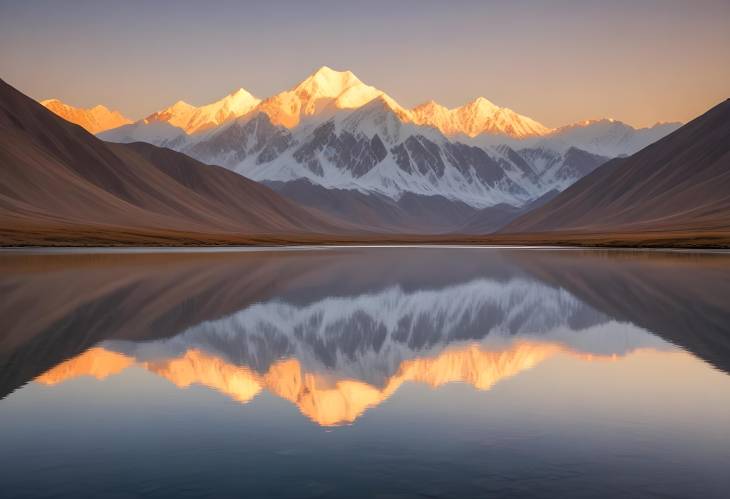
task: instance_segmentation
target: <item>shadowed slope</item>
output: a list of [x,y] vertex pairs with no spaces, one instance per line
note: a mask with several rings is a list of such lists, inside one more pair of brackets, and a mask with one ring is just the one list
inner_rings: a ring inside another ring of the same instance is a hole
[[106,144],[77,126],[65,121],[0,80],[0,230],[4,233],[40,230],[44,227],[57,227],[61,230],[91,230],[124,233],[139,231],[154,235],[155,231],[178,231],[190,234],[287,234],[342,231],[346,225],[312,213],[286,200],[269,189],[220,167],[206,165],[181,154],[144,144]]
[[617,320],[631,323],[655,333],[667,340],[680,346],[726,372],[730,372],[730,318],[727,306],[727,298],[730,294],[730,263],[727,254],[685,254],[582,251],[578,252],[558,252],[515,253],[518,264],[541,281],[566,290],[585,303]]
[[397,201],[375,193],[363,193],[358,191],[323,187],[312,183],[305,178],[287,182],[263,182],[278,193],[296,203],[347,220],[353,220],[378,232],[408,234],[436,234],[450,232],[476,213],[477,209],[465,203],[437,195],[428,196],[405,192]]
[[527,232],[536,233],[552,231],[580,232],[698,230],[730,232],[730,100],[726,100],[673,133],[627,158],[610,161],[576,183],[543,207],[521,217],[507,226],[503,232]]

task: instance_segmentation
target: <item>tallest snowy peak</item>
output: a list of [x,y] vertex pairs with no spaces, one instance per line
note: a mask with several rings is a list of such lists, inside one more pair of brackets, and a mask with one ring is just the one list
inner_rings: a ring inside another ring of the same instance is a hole
[[224,108],[228,109],[237,116],[244,114],[249,111],[261,101],[243,88],[240,88],[230,93],[227,97],[226,97],[200,109],[210,108],[211,109]]
[[322,97],[337,97],[351,87],[364,85],[351,71],[337,71],[327,66],[324,65],[295,87],[295,91],[303,92]]
[[480,96],[475,99],[464,106],[466,108],[474,109],[482,112],[492,114],[500,110],[500,107],[496,105],[487,99]]
[[229,98],[255,98],[252,94],[242,87],[235,90],[228,95]]
[[327,66],[323,66],[317,70],[291,90],[279,93],[265,100],[258,106],[257,111],[266,113],[274,124],[291,128],[299,125],[302,119],[310,117],[326,117],[330,116],[340,109],[354,109],[362,106],[375,98],[384,94],[379,90],[362,82],[350,71],[337,71]]
[[195,106],[192,105],[182,100],[177,100],[173,105],[166,109],[173,110],[190,110],[194,109]]

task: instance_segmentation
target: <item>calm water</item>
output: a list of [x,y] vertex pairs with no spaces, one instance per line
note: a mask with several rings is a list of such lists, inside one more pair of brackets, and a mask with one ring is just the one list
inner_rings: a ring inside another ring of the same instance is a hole
[[0,496],[13,497],[730,497],[730,254],[507,249],[351,248],[321,250],[148,254],[0,254]]

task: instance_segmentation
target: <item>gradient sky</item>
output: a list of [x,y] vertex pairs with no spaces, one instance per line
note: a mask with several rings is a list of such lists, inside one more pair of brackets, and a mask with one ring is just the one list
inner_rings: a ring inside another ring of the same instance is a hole
[[352,70],[361,80],[382,89],[408,108],[432,98],[449,107],[458,106],[480,95],[553,127],[588,118],[613,117],[641,127],[660,121],[686,121],[730,96],[730,0],[501,1],[378,1],[336,2],[325,1],[263,2],[219,1],[0,1],[0,77],[35,99],[55,97],[83,108],[102,103],[136,119],[181,99],[196,105],[211,102],[242,86],[261,98],[291,87],[321,65]]

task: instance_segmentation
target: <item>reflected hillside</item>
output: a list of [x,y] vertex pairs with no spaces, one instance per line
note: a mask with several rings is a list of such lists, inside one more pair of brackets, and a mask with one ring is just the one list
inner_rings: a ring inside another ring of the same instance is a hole
[[[240,253],[5,255],[0,260],[0,287],[3,291],[0,313],[7,320],[0,334],[0,397],[34,379],[47,383],[59,382],[79,372],[103,379],[135,363],[180,385],[203,384],[244,402],[263,389],[293,401],[305,415],[324,425],[353,421],[366,408],[383,400],[404,381],[422,381],[437,386],[444,370],[433,366],[408,372],[406,366],[432,362],[458,351],[500,355],[528,345],[539,345],[539,360],[558,351],[598,357],[622,356],[638,348],[666,349],[668,340],[730,373],[728,312],[722,298],[730,295],[730,257],[651,253],[485,249],[407,248],[351,248],[308,251],[263,251]],[[296,389],[271,381],[284,368],[300,373],[292,379],[315,380],[316,387],[364,387],[359,402],[327,403],[349,408],[326,415],[307,409]],[[467,382],[479,388],[529,367],[532,363],[512,361],[510,368],[494,371],[493,360],[476,363],[473,353],[461,353],[466,360],[453,361],[456,374],[442,379]],[[472,362],[480,368],[459,368]]]
[[515,255],[515,262],[536,279],[549,285],[565,289],[582,302],[618,320],[628,322],[653,332],[667,340],[686,349],[725,372],[730,374],[730,254],[721,254],[618,252],[587,251],[574,253],[558,252],[550,254],[538,252],[529,255],[522,253]]

